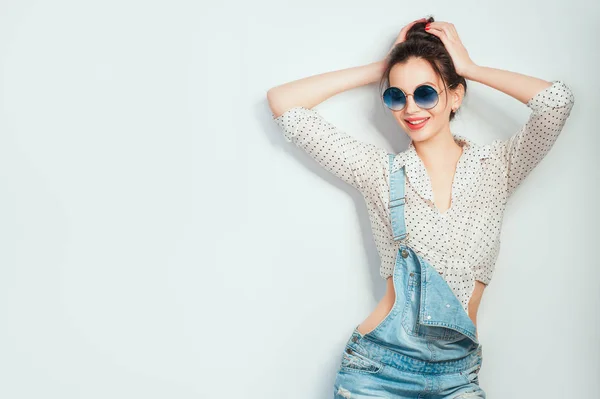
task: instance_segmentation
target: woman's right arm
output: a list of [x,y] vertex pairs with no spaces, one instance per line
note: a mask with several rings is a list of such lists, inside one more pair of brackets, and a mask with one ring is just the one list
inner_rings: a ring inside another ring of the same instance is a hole
[[351,89],[378,81],[382,74],[384,69],[384,61],[380,61],[369,64],[320,74],[304,78],[271,88],[267,93],[269,105],[275,117],[282,115],[286,111],[294,107],[304,107],[310,109],[323,102],[329,98],[337,94]]
[[312,108],[334,95],[353,88],[376,82],[381,78],[385,65],[385,60],[365,65],[325,73],[308,77],[271,88],[266,94],[275,122],[280,126],[287,141],[292,142],[305,151],[323,167],[362,192],[369,177],[381,173],[381,168],[387,165],[387,151],[372,144],[366,143],[354,138],[330,123]]

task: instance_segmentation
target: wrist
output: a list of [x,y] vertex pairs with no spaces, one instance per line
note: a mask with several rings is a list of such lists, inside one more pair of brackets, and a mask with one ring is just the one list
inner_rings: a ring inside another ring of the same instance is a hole
[[471,64],[471,65],[464,69],[461,74],[465,79],[472,80],[476,80],[473,78],[477,75],[477,71],[480,67],[479,65],[475,64]]
[[384,72],[387,67],[387,62],[384,58],[384,60],[377,61],[373,63],[372,64],[373,69],[374,71],[372,75],[371,82],[371,83],[375,83],[379,82]]

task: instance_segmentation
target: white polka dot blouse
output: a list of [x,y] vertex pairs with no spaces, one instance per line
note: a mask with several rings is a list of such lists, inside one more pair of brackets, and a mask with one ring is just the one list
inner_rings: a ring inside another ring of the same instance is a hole
[[[405,204],[405,220],[408,236],[405,243],[426,260],[443,276],[466,311],[477,279],[487,285],[491,282],[500,246],[500,233],[503,215],[507,199],[548,152],[561,132],[574,104],[574,96],[570,88],[562,81],[556,79],[551,86],[541,91],[526,103],[531,110],[530,118],[515,134],[505,140],[495,140],[490,144],[479,146],[465,137],[453,134],[454,140],[464,149],[459,159],[453,181],[450,208],[442,213],[434,204],[432,188],[426,168],[416,152],[412,140],[406,150],[395,155],[392,170],[406,166]],[[400,243],[393,240],[389,208],[389,151],[369,143],[361,142],[334,126],[313,109],[295,106],[273,120],[282,128],[285,139],[301,148],[326,169],[360,191],[365,200],[377,249],[381,260],[380,275],[385,279],[392,275]]]

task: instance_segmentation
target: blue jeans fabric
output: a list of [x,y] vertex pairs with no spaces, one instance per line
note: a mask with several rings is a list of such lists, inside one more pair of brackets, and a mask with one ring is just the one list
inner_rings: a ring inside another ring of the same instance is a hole
[[405,176],[404,167],[392,173],[393,154],[390,154],[390,210],[394,239],[401,240],[392,277],[396,298],[393,307],[383,320],[370,332],[361,335],[357,325],[346,343],[334,385],[334,399],[391,398],[424,398],[431,399],[454,398],[486,398],[486,394],[479,385],[478,374],[482,364],[482,347],[477,338],[476,327],[446,282],[432,266],[402,241],[407,235],[404,219],[404,188]]

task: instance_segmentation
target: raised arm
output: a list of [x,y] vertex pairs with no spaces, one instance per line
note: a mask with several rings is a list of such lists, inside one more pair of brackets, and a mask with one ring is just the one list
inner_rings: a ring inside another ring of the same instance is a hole
[[507,197],[513,194],[515,190],[547,154],[557,139],[564,126],[574,104],[574,96],[572,91],[564,82],[557,80],[550,82],[533,77],[509,71],[474,65],[464,72],[466,78],[482,83],[508,94],[527,105],[532,110],[529,119],[516,133],[506,140],[495,140],[492,146],[507,179],[506,193]]
[[[293,81],[270,89],[267,93],[269,104],[275,118],[281,116],[285,111],[295,107],[302,107],[310,109],[336,94],[357,87],[378,81],[386,68],[387,56],[383,60],[366,65],[339,70],[320,74]],[[423,18],[411,22],[402,28],[387,55],[391,53],[395,46],[406,40],[406,33],[414,24],[424,22],[427,18]]]
[[494,145],[499,155],[507,177],[507,197],[513,194],[516,189],[547,154],[553,146],[562,130],[574,104],[574,95],[570,88],[561,80],[552,81],[552,85],[542,90],[530,99],[527,104],[531,111],[528,121],[514,134],[506,140],[495,141]]
[[303,78],[274,87],[268,90],[267,95],[268,102],[274,117],[278,117],[288,110],[295,107],[303,107],[309,109],[314,107],[335,95],[353,88],[376,82],[381,76],[385,67],[384,61],[379,61],[365,65],[328,72]]
[[365,183],[386,158],[387,151],[372,144],[358,140],[332,124],[312,108],[336,94],[360,86],[378,81],[384,68],[384,60],[366,65],[315,75],[274,87],[266,93],[273,118],[282,129],[285,139],[301,148],[327,170],[364,193]]

